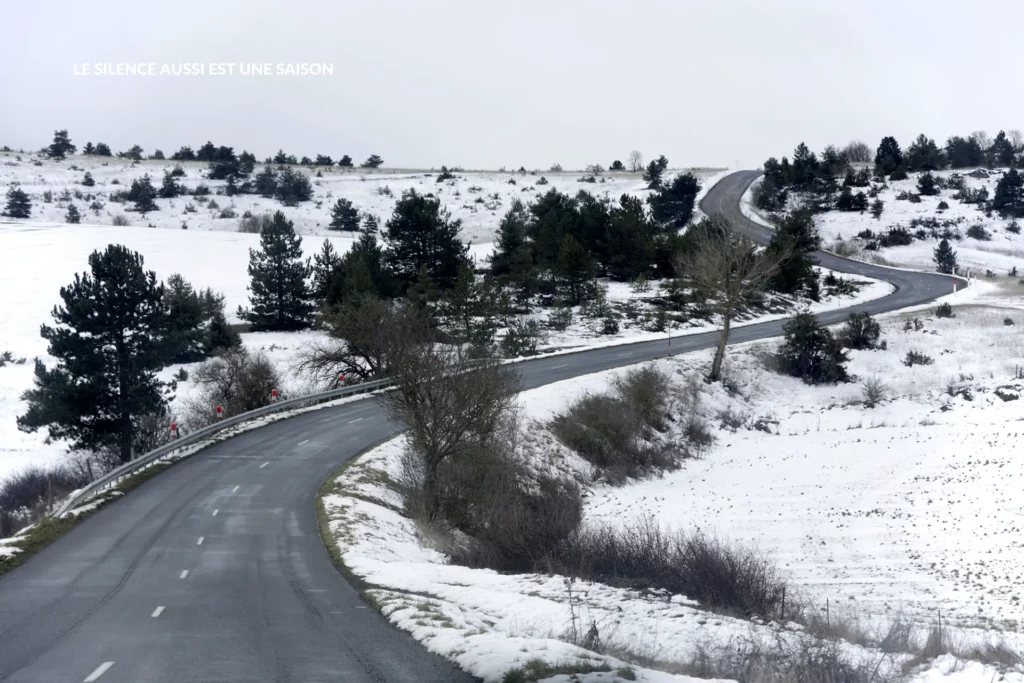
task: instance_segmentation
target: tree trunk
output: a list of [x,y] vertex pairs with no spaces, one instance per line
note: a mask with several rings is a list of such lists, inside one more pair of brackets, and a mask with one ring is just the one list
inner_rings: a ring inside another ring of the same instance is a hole
[[732,308],[728,306],[723,313],[723,327],[721,331],[709,378],[712,381],[719,381],[721,374],[721,370],[730,331]]

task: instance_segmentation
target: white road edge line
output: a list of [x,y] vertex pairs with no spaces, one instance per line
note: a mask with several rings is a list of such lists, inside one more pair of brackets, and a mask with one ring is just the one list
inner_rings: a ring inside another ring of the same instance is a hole
[[219,512],[219,509],[215,509],[212,514],[212,516],[217,516]]
[[159,617],[164,610],[164,606],[158,606],[153,612],[151,615],[152,618],[155,618]]
[[186,579],[189,573],[189,570],[183,570],[180,575],[179,579]]
[[359,417],[361,418],[357,418],[348,422],[348,424],[351,424],[360,421],[365,418]]
[[239,491],[240,485],[236,485],[232,491],[232,493],[235,493]]
[[309,439],[306,439],[298,443],[299,446],[303,445],[309,442]]
[[554,366],[550,369],[558,369],[568,367],[568,364],[564,364],[560,365]]
[[88,677],[84,679],[83,683],[91,683],[97,680],[108,670],[113,666],[114,662],[109,660],[108,662],[104,662],[91,673]]
[[202,545],[205,537],[201,536],[200,536],[197,541],[197,545]]
[[264,463],[260,466],[260,469],[265,468],[269,463],[269,461]]

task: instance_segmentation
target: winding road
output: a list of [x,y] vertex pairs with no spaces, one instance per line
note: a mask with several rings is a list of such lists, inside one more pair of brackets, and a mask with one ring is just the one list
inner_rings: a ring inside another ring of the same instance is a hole
[[[210,681],[331,683],[461,681],[473,680],[441,657],[430,653],[362,602],[357,591],[333,566],[319,535],[314,503],[321,483],[338,465],[396,433],[374,400],[363,400],[292,417],[229,439],[183,461],[97,513],[18,568],[0,578],[0,680],[22,683],[138,683]],[[572,377],[665,356],[669,349],[665,339],[541,358],[520,363],[524,387],[531,388]],[[891,296],[818,316],[826,323],[840,322],[852,309],[879,313],[926,302],[953,290],[953,277],[887,269],[820,253],[820,265],[837,270],[891,281],[898,289]],[[743,191],[760,173],[748,170],[725,177],[701,202],[705,213],[722,213],[749,236],[766,243],[771,232],[745,218],[738,208]],[[780,335],[782,320],[733,328],[730,342],[737,343]],[[672,338],[671,353],[683,353],[713,346],[717,332]]]

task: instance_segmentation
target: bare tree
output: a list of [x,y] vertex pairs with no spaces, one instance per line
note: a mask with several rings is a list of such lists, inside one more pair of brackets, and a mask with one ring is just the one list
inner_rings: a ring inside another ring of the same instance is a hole
[[386,364],[387,344],[391,343],[387,331],[392,328],[405,328],[408,342],[424,342],[430,335],[429,326],[421,312],[404,302],[387,301],[370,294],[351,296],[340,306],[322,311],[319,321],[330,337],[310,342],[298,355],[295,365],[296,369],[305,373],[316,383],[327,384],[335,382],[340,374],[360,382],[388,375]]
[[763,290],[786,257],[786,253],[759,252],[755,243],[734,231],[732,225],[723,216],[717,215],[703,220],[691,229],[696,230],[697,244],[694,251],[677,256],[675,266],[679,276],[690,280],[695,287],[715,295],[722,318],[722,327],[709,378],[713,382],[719,379],[733,316],[738,306],[749,296]]
[[382,396],[381,401],[389,416],[404,427],[411,447],[420,458],[423,495],[427,517],[434,520],[441,508],[439,470],[446,462],[498,447],[508,436],[508,426],[515,415],[516,395],[520,388],[519,372],[495,358],[471,358],[463,347],[409,342],[405,328],[392,326],[383,331],[389,373],[396,387]]
[[868,145],[862,141],[855,140],[848,143],[843,150],[848,162],[853,163],[864,163],[872,161],[873,157],[872,151]]
[[632,150],[628,157],[629,171],[636,172],[643,170],[643,154],[638,150]]
[[1015,152],[1020,152],[1024,147],[1024,134],[1018,129],[1012,129],[1007,132],[1008,138]]
[[983,151],[987,151],[992,145],[992,138],[986,131],[982,130],[971,132],[970,139],[976,141]]

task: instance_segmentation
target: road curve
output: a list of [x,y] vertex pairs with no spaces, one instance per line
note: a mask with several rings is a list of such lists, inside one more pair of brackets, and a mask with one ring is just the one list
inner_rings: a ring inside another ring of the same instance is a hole
[[[314,503],[320,484],[339,464],[396,433],[372,399],[298,415],[234,437],[178,464],[102,510],[0,580],[0,680],[22,683],[53,683],[95,680],[102,683],[275,682],[413,682],[473,680],[444,659],[429,653],[362,602],[357,592],[334,567],[320,540]],[[714,332],[640,343],[531,360],[520,364],[524,386],[530,388],[585,374],[714,345]],[[819,253],[823,267],[892,281],[899,289],[888,297],[820,316],[826,322],[839,322],[853,309],[879,313],[925,302],[953,290],[952,277],[891,270]],[[705,213],[723,213],[747,234],[765,243],[771,233],[741,216],[738,201],[758,172],[738,172],[715,185],[701,205]],[[780,335],[782,321],[735,327],[730,340],[735,343]]]

